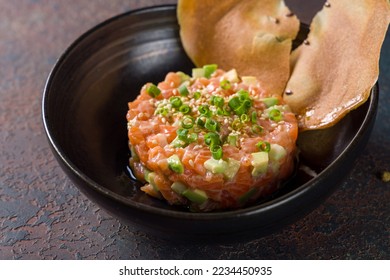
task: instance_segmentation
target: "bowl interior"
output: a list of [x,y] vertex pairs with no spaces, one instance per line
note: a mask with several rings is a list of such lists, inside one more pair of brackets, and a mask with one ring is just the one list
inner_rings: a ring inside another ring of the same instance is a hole
[[[138,189],[140,184],[130,176],[128,165],[127,125],[126,121],[127,103],[137,96],[142,85],[148,82],[157,82],[163,80],[168,71],[181,71],[189,73],[194,66],[185,53],[180,42],[178,25],[174,5],[137,11],[119,16],[102,23],[82,36],[66,50],[52,71],[45,88],[43,104],[43,112],[44,124],[52,146],[62,162],[82,179],[88,181],[91,186],[111,197],[129,205],[143,205],[156,208],[184,212],[188,210],[170,206],[144,194]],[[327,167],[335,162],[355,138],[366,116],[371,103],[367,103],[351,113],[341,122],[331,129],[301,133],[298,143],[301,149],[299,165],[308,167],[320,175],[314,179],[297,167],[297,172],[281,191],[255,205],[254,207],[286,197],[295,190],[318,178]],[[301,42],[305,37],[304,32],[299,34]]]

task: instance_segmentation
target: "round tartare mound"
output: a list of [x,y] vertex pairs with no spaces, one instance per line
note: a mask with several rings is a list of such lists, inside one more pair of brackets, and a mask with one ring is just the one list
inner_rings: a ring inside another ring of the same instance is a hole
[[166,200],[169,204],[186,206],[193,211],[207,211],[240,208],[276,191],[282,181],[288,178],[293,172],[298,128],[296,117],[280,96],[275,96],[270,92],[265,91],[255,77],[247,76],[240,77],[235,69],[225,72],[213,64],[193,69],[191,76],[181,72],[171,72],[166,75],[165,80],[157,84],[148,83],[142,87],[140,94],[134,101],[128,103],[127,121],[129,144],[131,155],[129,162],[131,168],[137,179],[145,183],[141,190],[154,197]]

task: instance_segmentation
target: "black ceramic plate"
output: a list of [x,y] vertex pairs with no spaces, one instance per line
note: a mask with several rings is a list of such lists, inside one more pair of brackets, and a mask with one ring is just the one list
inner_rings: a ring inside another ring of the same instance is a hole
[[111,19],[95,27],[76,40],[59,59],[49,76],[43,93],[43,122],[52,149],[62,167],[81,191],[102,207],[126,223],[135,224],[151,230],[159,236],[190,236],[207,237],[218,234],[232,235],[253,234],[259,235],[288,224],[317,206],[336,187],[347,173],[367,142],[375,117],[378,95],[377,88],[373,89],[368,102],[348,115],[343,121],[332,129],[302,133],[299,140],[301,150],[299,165],[307,167],[318,174],[314,179],[298,168],[296,173],[280,192],[250,207],[238,210],[212,213],[192,213],[185,209],[173,207],[140,192],[139,183],[131,178],[127,169],[128,157],[126,115],[128,102],[136,98],[143,83],[162,81],[168,71],[183,71],[189,73],[194,66],[184,52],[180,41],[175,6],[163,6],[129,12]]

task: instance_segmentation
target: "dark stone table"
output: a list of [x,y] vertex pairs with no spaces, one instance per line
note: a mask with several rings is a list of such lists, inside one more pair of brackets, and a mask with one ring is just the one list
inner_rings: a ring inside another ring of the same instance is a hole
[[[368,145],[356,162],[352,171],[335,192],[320,206],[304,218],[272,235],[241,243],[229,244],[216,242],[205,245],[162,241],[117,221],[87,199],[67,178],[53,157],[44,133],[41,118],[41,100],[45,79],[56,60],[69,44],[81,34],[98,23],[114,15],[137,8],[176,1],[151,0],[147,1],[135,0],[15,0],[0,2],[0,216],[0,259],[7,259],[390,259],[390,183],[382,181],[380,174],[386,170],[390,170],[390,31],[383,45],[380,67],[380,97],[377,121]],[[314,10],[321,6],[323,1],[291,1],[300,11],[301,19],[308,20]]]

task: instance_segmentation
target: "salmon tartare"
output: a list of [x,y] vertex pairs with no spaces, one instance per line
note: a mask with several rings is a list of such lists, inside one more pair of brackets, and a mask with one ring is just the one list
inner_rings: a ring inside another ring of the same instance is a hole
[[293,174],[298,128],[296,117],[280,96],[265,91],[258,80],[251,76],[239,76],[235,69],[226,72],[214,64],[192,69],[191,76],[181,72],[171,72],[166,75],[165,80],[157,84],[148,83],[143,86],[139,95],[134,101],[128,103],[127,122],[129,145],[131,153],[129,164],[136,178],[145,183],[140,189],[153,197],[165,200],[172,205],[183,205],[194,211],[202,212],[243,207],[276,191],[282,182]]

